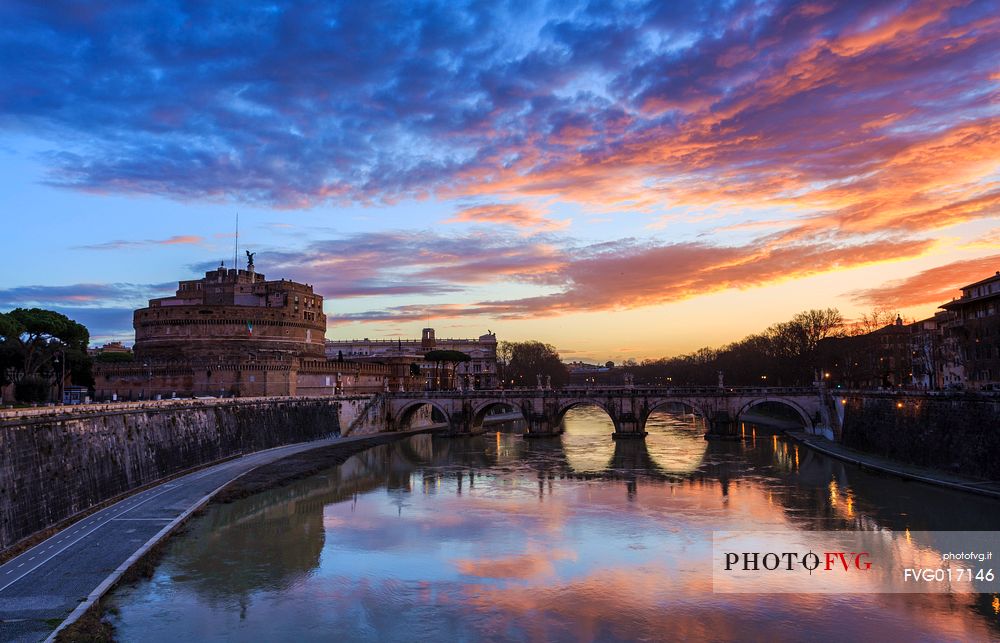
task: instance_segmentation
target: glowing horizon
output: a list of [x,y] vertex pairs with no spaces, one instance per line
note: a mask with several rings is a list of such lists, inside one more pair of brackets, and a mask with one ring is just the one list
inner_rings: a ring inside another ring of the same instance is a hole
[[8,231],[0,263],[0,310],[35,305],[58,310],[90,327],[94,341],[131,340],[131,310],[232,257],[234,214],[241,213],[240,245],[256,251],[258,271],[312,284],[326,299],[330,338],[418,336],[420,327],[434,326],[440,336],[478,336],[490,328],[502,339],[536,339],[556,345],[566,360],[599,361],[668,356],[734,341],[809,308],[835,307],[852,319],[878,305],[917,319],[929,316],[961,287],[1000,271],[1000,18],[990,2],[735,3],[730,7],[623,1],[598,9],[591,4],[476,7],[434,2],[316,7],[270,2],[178,6],[150,3],[110,8],[12,2],[0,6],[0,166]]

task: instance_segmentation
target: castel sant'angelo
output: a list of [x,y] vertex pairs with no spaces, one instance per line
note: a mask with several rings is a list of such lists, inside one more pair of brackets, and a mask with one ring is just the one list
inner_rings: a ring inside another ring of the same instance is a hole
[[95,368],[95,391],[98,399],[150,399],[180,396],[265,396],[324,395],[345,392],[372,392],[402,385],[396,373],[405,378],[405,372],[385,364],[326,359],[324,346],[326,323],[322,299],[311,286],[283,279],[271,281],[256,271],[249,252],[247,270],[221,267],[206,273],[204,278],[180,282],[175,296],[149,300],[149,305],[134,312],[133,324],[135,331],[134,360],[126,363],[98,364]]

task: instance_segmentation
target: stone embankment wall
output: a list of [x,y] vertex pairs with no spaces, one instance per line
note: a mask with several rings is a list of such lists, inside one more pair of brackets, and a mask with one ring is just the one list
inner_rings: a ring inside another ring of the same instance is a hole
[[845,405],[843,439],[844,445],[912,464],[931,467],[982,479],[1000,480],[1000,460],[994,456],[1000,451],[1000,398],[981,395],[919,395],[869,394],[853,396],[849,395],[837,401]]
[[[347,398],[256,400],[227,400],[151,403],[133,409],[123,405],[92,407],[84,412],[74,409],[74,415],[27,415],[0,419],[0,549],[109,498],[189,468],[239,454],[339,434],[342,428],[351,425],[372,400],[371,395]],[[366,422],[367,433],[377,430],[377,421]]]
[[340,415],[342,423],[342,432],[343,436],[376,433],[384,430],[384,398],[380,395],[353,398],[349,400],[345,400],[341,406]]

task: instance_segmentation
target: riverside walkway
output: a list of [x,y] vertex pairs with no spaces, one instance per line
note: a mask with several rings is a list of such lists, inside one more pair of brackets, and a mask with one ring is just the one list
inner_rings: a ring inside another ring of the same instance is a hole
[[856,465],[861,468],[883,472],[906,479],[1000,499],[1000,481],[983,481],[952,474],[936,469],[907,464],[884,457],[850,448],[801,431],[785,431],[786,435],[807,446],[825,455]]
[[207,503],[212,496],[235,479],[255,468],[301,452],[328,446],[363,441],[380,433],[360,436],[328,438],[269,449],[217,464],[168,481],[126,498],[76,522],[0,566],[0,641],[38,641],[55,639],[56,628],[74,621],[106,593],[130,566],[192,513]]

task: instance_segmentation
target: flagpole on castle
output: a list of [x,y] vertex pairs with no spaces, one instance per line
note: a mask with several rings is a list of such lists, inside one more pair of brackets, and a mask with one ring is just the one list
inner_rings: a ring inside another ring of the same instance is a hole
[[239,221],[238,210],[236,213],[236,227],[235,231],[234,252],[234,263],[233,265],[234,269],[238,269],[238,245],[239,225]]

